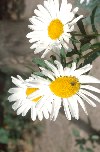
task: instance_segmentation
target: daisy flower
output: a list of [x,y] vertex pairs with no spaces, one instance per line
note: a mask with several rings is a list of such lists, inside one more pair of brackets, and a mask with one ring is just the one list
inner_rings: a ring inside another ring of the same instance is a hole
[[36,54],[40,52],[44,51],[44,52],[42,56],[43,59],[50,50],[55,51],[55,50],[59,52],[62,46],[66,49],[70,48],[69,47],[69,41],[71,37],[70,31],[71,33],[74,29],[74,23],[75,25],[77,21],[83,17],[83,15],[78,16],[80,17],[74,18],[75,13],[78,11],[78,7],[77,7],[72,10],[72,4],[68,3],[67,4],[67,0],[62,0],[61,5],[61,7],[59,1],[60,0],[45,0],[44,2],[44,6],[40,5],[37,5],[38,9],[35,9],[34,12],[36,16],[34,16],[28,20],[33,24],[28,26],[28,27],[33,30],[32,32],[28,33],[26,37],[30,39],[29,42],[34,44],[31,47],[31,49],[35,49],[34,53]]
[[[46,60],[45,61],[45,62],[47,65],[51,70],[51,71],[41,67],[40,66],[41,72],[47,79],[41,78],[34,75],[32,75],[33,79],[34,79],[32,83],[36,83],[39,85],[40,91],[37,91],[37,95],[40,96],[40,95],[44,96],[41,101],[41,98],[37,107],[38,109],[42,109],[40,108],[47,103],[49,104],[52,103],[52,109],[50,117],[51,119],[56,120],[61,104],[63,104],[66,117],[70,120],[71,120],[71,114],[75,119],[79,119],[79,112],[78,103],[81,105],[85,113],[87,114],[87,111],[85,105],[83,101],[84,101],[88,102],[91,106],[96,107],[96,104],[91,100],[95,100],[99,102],[100,102],[100,99],[96,96],[91,93],[91,91],[93,91],[99,93],[100,93],[100,90],[90,85],[90,83],[100,83],[100,80],[99,80],[92,76],[87,75],[83,74],[87,72],[92,68],[92,65],[88,64],[82,68],[76,69],[76,63],[73,63],[71,68],[67,67],[63,68],[63,67],[60,62],[56,61],[54,62],[55,64],[55,66]],[[34,93],[30,95],[27,97],[34,100],[36,93]],[[41,85],[43,86],[41,89]],[[42,94],[39,93],[41,92]],[[45,100],[46,98],[46,102]]]
[[[88,5],[90,1],[91,0],[86,0],[86,5]],[[85,0],[80,0],[81,5]]]
[[36,97],[34,100],[30,100],[26,97],[28,96],[32,93],[35,92],[37,92],[35,91],[39,89],[36,87],[30,87],[28,83],[30,80],[27,79],[27,81],[26,79],[27,85],[25,85],[25,80],[24,80],[19,76],[17,76],[17,78],[12,77],[12,82],[17,86],[14,88],[10,88],[8,92],[12,94],[8,97],[9,102],[14,102],[14,101],[16,102],[12,105],[12,109],[13,107],[14,111],[17,110],[17,115],[23,114],[22,115],[22,117],[23,115],[24,117],[31,108],[31,117],[33,121],[36,120],[36,116],[38,116],[38,119],[41,120],[43,119],[43,115],[47,120],[49,118],[49,114],[51,110],[51,106],[49,103],[48,107],[49,106],[48,108],[45,103],[45,106],[40,110],[39,111],[36,107],[36,105],[41,98],[41,96]]

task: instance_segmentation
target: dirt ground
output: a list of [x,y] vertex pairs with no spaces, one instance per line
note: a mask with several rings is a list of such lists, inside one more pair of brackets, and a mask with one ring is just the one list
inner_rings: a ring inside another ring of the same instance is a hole
[[[48,120],[44,120],[45,128],[41,136],[41,137],[35,139],[35,143],[34,146],[24,152],[72,152],[76,152],[75,141],[75,139],[72,134],[72,129],[74,128],[79,129],[80,133],[81,133],[82,137],[86,137],[91,133],[92,129],[91,130],[92,127],[97,130],[100,131],[100,104],[97,103],[97,107],[93,108],[87,104],[86,105],[89,115],[89,117],[91,121],[91,127],[89,126],[87,117],[84,113],[80,107],[80,119],[79,121],[71,120],[73,121],[68,121],[65,116],[61,113],[59,115],[56,121],[55,122],[51,122]],[[0,68],[6,70],[11,71],[18,71],[18,73],[25,74],[23,73],[28,73],[31,71],[26,67],[28,66],[33,68],[34,70],[37,69],[31,61],[34,56],[33,52],[34,51],[30,50],[30,45],[26,37],[26,35],[29,31],[30,30],[26,27],[29,23],[28,19],[26,17],[26,19],[19,21],[0,21]],[[93,66],[93,68],[90,73],[92,75],[100,79],[100,58],[98,58],[94,61]],[[30,7],[28,6],[32,6],[31,3],[34,3],[33,8],[33,10],[36,6],[36,1],[33,0],[33,2],[31,0],[26,2],[31,4],[27,6],[27,10],[24,15],[26,16],[30,16],[31,18],[31,12],[26,13],[28,11]],[[100,145],[96,145],[95,152],[99,152],[100,150]],[[100,85],[95,85],[99,88],[100,88]],[[43,0],[40,1],[38,0],[37,3],[42,1]],[[39,54],[35,56],[39,57]],[[28,147],[27,144],[26,142],[26,147]],[[20,143],[23,145],[23,142]]]

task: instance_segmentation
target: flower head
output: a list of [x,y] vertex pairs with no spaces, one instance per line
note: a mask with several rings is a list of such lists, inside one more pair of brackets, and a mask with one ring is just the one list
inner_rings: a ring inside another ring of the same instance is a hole
[[[8,92],[12,94],[8,97],[9,102],[15,102],[12,106],[13,109],[16,110],[17,110],[17,115],[23,114],[22,115],[22,117],[23,115],[24,117],[31,108],[31,117],[33,121],[36,120],[36,116],[38,116],[39,120],[42,120],[43,119],[43,115],[47,120],[49,118],[49,114],[51,110],[51,106],[52,105],[48,104],[49,107],[46,107],[46,103],[41,109],[42,110],[38,110],[36,107],[37,104],[42,97],[41,98],[41,94],[39,97],[36,93],[36,97],[32,100],[28,99],[28,96],[34,92],[34,93],[39,90],[38,87],[35,86],[35,88],[32,84],[30,87],[29,81],[30,82],[32,81],[27,79],[27,80],[23,80],[20,76],[16,76],[19,78],[16,78],[12,77],[12,82],[17,86],[14,88],[10,88]],[[27,84],[26,86],[25,81],[27,82]]]
[[30,18],[30,22],[34,25],[29,25],[29,28],[33,30],[34,31],[27,34],[27,38],[30,38],[29,42],[34,44],[31,47],[31,49],[35,49],[34,53],[38,53],[44,51],[42,57],[45,57],[47,53],[51,50],[58,50],[58,53],[62,46],[66,49],[70,48],[69,47],[69,41],[71,36],[70,31],[71,33],[74,29],[74,25],[79,19],[83,17],[83,15],[81,15],[78,17],[74,19],[74,16],[77,11],[78,11],[78,7],[72,10],[72,5],[67,3],[67,0],[62,0],[61,5],[61,7],[59,3],[59,0],[48,0],[44,1],[44,6],[40,5],[37,5],[38,9],[35,9],[34,12],[37,15]]
[[[84,100],[90,104],[91,106],[95,107],[96,105],[92,100],[92,99],[97,101],[100,102],[100,100],[97,96],[93,95],[90,91],[94,91],[95,92],[100,93],[100,90],[88,84],[93,83],[100,83],[100,80],[99,80],[92,76],[87,75],[83,74],[87,72],[92,68],[92,65],[89,64],[81,68],[77,69],[76,68],[76,63],[73,63],[71,68],[65,67],[64,69],[60,62],[56,61],[54,63],[56,64],[54,65],[49,62],[45,60],[45,62],[47,65],[51,70],[52,71],[40,67],[41,71],[41,72],[47,79],[42,78],[38,76],[32,75],[33,79],[33,83],[37,83],[39,85],[39,89],[42,94],[38,94],[38,96],[42,96],[44,98],[40,99],[39,103],[37,107],[39,110],[45,103],[49,104],[51,103],[52,104],[51,119],[56,120],[61,104],[63,104],[66,117],[70,120],[71,120],[71,115],[77,119],[79,119],[79,112],[78,103],[81,105],[86,114],[88,114],[87,113],[84,102],[82,101]],[[30,95],[29,94],[29,98],[33,100],[35,98],[35,94],[34,93]]]

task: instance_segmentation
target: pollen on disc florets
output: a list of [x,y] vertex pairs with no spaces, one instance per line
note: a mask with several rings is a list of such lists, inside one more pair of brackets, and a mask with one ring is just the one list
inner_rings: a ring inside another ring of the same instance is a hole
[[63,26],[64,26],[60,20],[59,19],[55,19],[51,21],[48,27],[48,35],[51,39],[55,40],[59,38],[62,34],[64,31]]
[[53,80],[49,86],[51,91],[57,96],[61,97],[62,98],[68,98],[72,96],[77,93],[80,88],[80,84],[77,78],[73,76],[66,76],[62,77],[56,78],[54,81]]

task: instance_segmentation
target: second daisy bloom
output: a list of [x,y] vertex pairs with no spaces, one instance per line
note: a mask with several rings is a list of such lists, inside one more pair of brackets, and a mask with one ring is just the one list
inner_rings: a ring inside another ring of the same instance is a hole
[[79,69],[76,69],[76,65],[77,64],[73,63],[71,68],[65,67],[64,69],[60,62],[56,61],[54,63],[56,64],[54,65],[47,61],[45,61],[45,62],[51,71],[43,68],[39,68],[41,69],[41,73],[46,77],[45,79],[38,76],[32,75],[33,79],[31,83],[32,86],[34,83],[39,85],[39,93],[38,91],[35,93],[29,95],[28,98],[33,100],[34,99],[36,98],[36,93],[39,97],[40,95],[42,96],[42,100],[40,99],[38,105],[37,103],[37,108],[38,110],[42,108],[44,104],[52,104],[52,110],[50,115],[51,119],[56,120],[60,108],[63,103],[65,113],[67,118],[70,120],[71,120],[71,116],[74,117],[76,118],[74,119],[79,119],[79,112],[78,103],[81,105],[86,114],[88,114],[87,113],[84,102],[82,101],[84,101],[88,102],[91,106],[96,107],[96,104],[91,100],[95,100],[99,102],[100,102],[100,99],[91,93],[91,91],[93,91],[99,93],[100,93],[100,90],[88,84],[93,83],[100,83],[100,80],[88,75],[85,75],[85,73],[89,71],[92,67],[93,66],[89,64]]
[[61,5],[61,7],[59,3],[59,0],[46,0],[48,1],[44,1],[44,6],[40,5],[37,5],[38,9],[35,9],[34,12],[37,15],[30,18],[30,22],[33,24],[28,27],[34,31],[32,33],[31,31],[28,35],[27,33],[27,38],[30,38],[29,42],[34,44],[31,47],[31,49],[35,49],[34,53],[38,53],[43,51],[43,53],[42,57],[45,57],[47,53],[51,50],[55,51],[56,50],[58,51],[58,53],[62,46],[66,49],[70,48],[69,47],[69,41],[71,37],[70,32],[72,32],[74,29],[74,25],[79,19],[83,17],[83,15],[81,15],[78,17],[74,19],[74,16],[77,11],[78,11],[78,7],[72,10],[72,5],[67,3],[67,0],[62,0]]

